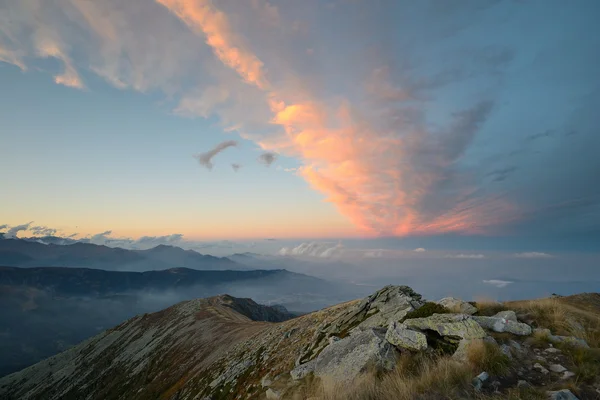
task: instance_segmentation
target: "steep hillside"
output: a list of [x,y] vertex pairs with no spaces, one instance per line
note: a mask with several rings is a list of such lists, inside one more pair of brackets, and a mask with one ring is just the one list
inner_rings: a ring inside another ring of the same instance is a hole
[[277,311],[264,308],[251,301],[225,296],[183,302],[160,312],[138,316],[60,354],[0,380],[0,397],[4,399],[265,399],[304,399],[316,396],[325,399],[498,399],[593,398],[600,393],[600,358],[598,354],[600,318],[597,306],[600,296],[592,294],[570,298],[557,298],[515,303],[469,303],[447,297],[436,303],[426,302],[409,287],[389,286],[364,299],[341,304],[279,323],[267,323]]
[[[158,311],[184,300],[229,293],[241,297],[253,297],[262,304],[279,304],[296,311],[309,311],[353,297],[345,287],[304,275],[292,273],[284,270],[256,271],[200,271],[182,268],[161,271],[135,272],[122,272],[93,269],[44,267],[30,268],[0,267],[0,376],[17,371],[68,348],[100,332],[139,314]],[[241,313],[257,308],[240,301],[236,306]],[[253,318],[277,321],[267,315],[246,314]]]

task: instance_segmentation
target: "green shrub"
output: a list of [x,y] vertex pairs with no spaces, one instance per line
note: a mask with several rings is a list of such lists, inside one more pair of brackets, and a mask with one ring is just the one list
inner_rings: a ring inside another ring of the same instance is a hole
[[445,307],[436,303],[431,302],[427,302],[418,309],[410,312],[401,320],[404,321],[408,319],[429,317],[434,314],[452,313],[451,311]]

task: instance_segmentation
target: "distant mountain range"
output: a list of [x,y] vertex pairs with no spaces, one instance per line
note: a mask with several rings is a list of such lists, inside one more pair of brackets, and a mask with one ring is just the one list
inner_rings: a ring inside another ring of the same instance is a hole
[[45,244],[29,240],[17,239],[0,239],[0,265],[26,267],[52,266],[57,267],[75,267],[92,268],[119,271],[137,271],[160,270],[175,268],[187,268],[201,270],[244,270],[255,269],[235,262],[227,258],[222,258],[201,254],[192,250],[184,250],[178,247],[161,245],[148,250],[129,250],[86,243],[58,244]]

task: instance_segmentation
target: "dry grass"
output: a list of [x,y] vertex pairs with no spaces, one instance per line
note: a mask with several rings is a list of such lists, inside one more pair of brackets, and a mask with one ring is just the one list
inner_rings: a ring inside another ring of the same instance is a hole
[[295,394],[288,397],[294,399],[303,399],[314,397],[324,400],[397,400],[428,399],[482,399],[482,395],[474,391],[471,384],[472,378],[484,370],[494,374],[503,374],[507,372],[510,366],[508,358],[494,345],[481,341],[473,344],[468,350],[468,362],[461,362],[446,356],[439,357],[422,354],[404,354],[399,358],[396,370],[379,377],[374,373],[366,374],[349,385],[340,385],[330,381],[311,378],[309,384],[303,384]]
[[501,311],[507,310],[507,308],[504,304],[490,299],[484,298],[476,298],[475,306],[478,310],[477,315],[486,316],[491,316]]
[[583,339],[592,347],[600,347],[600,313],[574,306],[568,303],[568,299],[558,298],[548,298],[536,300],[506,303],[512,309],[520,313],[526,314],[533,318],[534,326],[546,328],[551,330],[553,334],[572,336]]
[[497,375],[501,376],[506,374],[510,371],[511,361],[508,356],[503,353],[497,345],[479,340],[472,342],[467,349],[467,358],[475,370],[485,371],[493,375]]

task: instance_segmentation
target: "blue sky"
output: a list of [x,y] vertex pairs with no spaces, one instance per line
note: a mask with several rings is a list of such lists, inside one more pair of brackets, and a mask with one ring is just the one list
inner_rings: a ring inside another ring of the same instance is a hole
[[[460,237],[461,246],[499,239],[551,247],[568,239],[577,248],[592,249],[599,234],[600,216],[598,107],[600,103],[600,52],[599,3],[592,0],[561,1],[557,0],[356,1],[290,1],[181,0],[133,1],[34,0],[27,2],[0,3],[0,179],[3,183],[0,225],[16,226],[27,222],[59,229],[61,233],[89,236],[110,230],[117,237],[181,234],[190,239],[337,238],[395,237],[405,241],[447,244],[448,237]],[[228,139],[239,143],[214,155],[212,169],[203,168],[192,155],[209,151]],[[256,160],[265,151],[278,156],[269,167]],[[231,167],[232,162],[243,166],[237,173]]]

